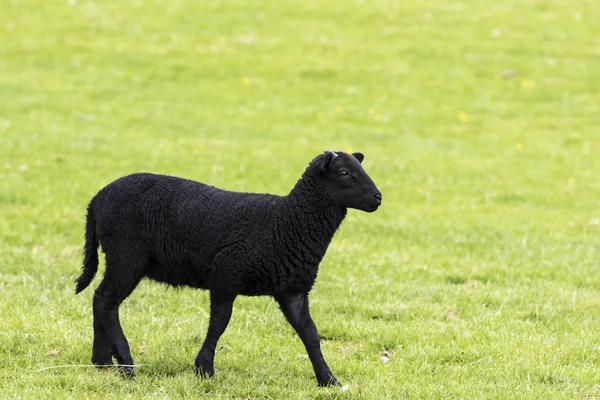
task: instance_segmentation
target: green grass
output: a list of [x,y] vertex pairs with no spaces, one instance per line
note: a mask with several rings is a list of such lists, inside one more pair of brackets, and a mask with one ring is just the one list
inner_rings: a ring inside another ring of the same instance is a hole
[[[600,397],[600,128],[600,4],[596,1],[340,1],[179,1],[0,0],[0,398],[155,398],[355,398],[564,399]],[[323,351],[333,371],[350,390],[318,389],[302,345],[271,299],[240,297],[216,355],[216,376],[209,381],[194,377],[193,362],[207,328],[208,293],[186,289],[177,291],[144,281],[122,307],[122,322],[138,367],[135,380],[90,367],[93,287],[75,297],[73,281],[79,273],[86,202],[104,185],[122,175],[143,170],[187,177],[233,190],[286,194],[311,158],[325,149],[349,149],[366,154],[364,165],[383,193],[384,205],[374,215],[351,211],[324,259],[312,297],[312,312],[323,339]]]

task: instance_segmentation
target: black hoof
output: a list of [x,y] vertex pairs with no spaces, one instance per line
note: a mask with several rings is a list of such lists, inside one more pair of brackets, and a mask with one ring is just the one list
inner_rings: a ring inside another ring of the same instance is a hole
[[111,361],[110,363],[94,363],[96,367],[96,368],[101,369],[106,369],[114,367],[114,365]]
[[99,367],[108,366],[109,366],[113,365],[113,358],[111,353],[110,352],[95,350],[97,349],[92,349],[92,354],[91,359],[92,363]]
[[319,380],[318,382],[318,386],[321,387],[331,387],[335,386],[340,387],[342,386],[340,382],[334,377],[332,377],[328,380]]
[[126,377],[128,378],[136,376],[135,375],[135,373],[133,367],[127,366],[123,366],[119,367],[120,372]]
[[211,367],[196,366],[196,374],[198,377],[209,378],[213,376],[214,374],[214,369]]

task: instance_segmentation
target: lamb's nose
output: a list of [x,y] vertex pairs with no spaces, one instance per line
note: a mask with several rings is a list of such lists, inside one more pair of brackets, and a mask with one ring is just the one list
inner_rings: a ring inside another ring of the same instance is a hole
[[378,201],[380,204],[382,200],[382,196],[380,192],[378,192],[374,194],[375,199],[378,200]]

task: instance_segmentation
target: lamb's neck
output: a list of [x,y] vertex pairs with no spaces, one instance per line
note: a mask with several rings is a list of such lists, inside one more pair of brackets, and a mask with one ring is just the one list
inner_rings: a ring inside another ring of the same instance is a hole
[[325,186],[319,183],[318,179],[313,178],[305,173],[286,198],[287,207],[290,214],[291,233],[302,237],[303,241],[313,242],[316,250],[319,246],[323,246],[323,252],[325,251],[331,240],[344,219],[347,210],[334,204],[328,195]]

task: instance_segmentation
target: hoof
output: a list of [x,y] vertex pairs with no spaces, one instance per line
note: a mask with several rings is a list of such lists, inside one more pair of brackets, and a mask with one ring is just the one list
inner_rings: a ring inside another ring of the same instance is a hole
[[342,386],[340,382],[334,377],[333,376],[328,380],[319,380],[318,382],[318,386],[321,387],[331,387],[335,386],[340,387]]
[[125,376],[125,377],[130,378],[135,376],[135,373],[133,367],[127,366],[123,366],[119,367],[120,372]]
[[101,369],[114,366],[112,355],[108,353],[97,351],[93,348],[92,353],[91,361],[97,368]]
[[196,374],[198,377],[209,378],[213,376],[214,374],[214,370],[212,367],[204,366],[197,366],[196,369]]
[[106,369],[114,367],[114,363],[110,362],[105,362],[107,363],[94,363],[97,369]]

